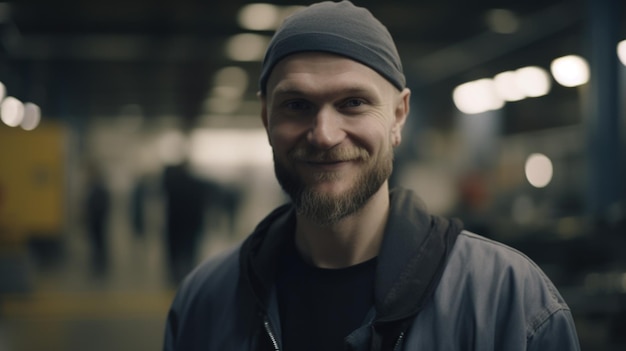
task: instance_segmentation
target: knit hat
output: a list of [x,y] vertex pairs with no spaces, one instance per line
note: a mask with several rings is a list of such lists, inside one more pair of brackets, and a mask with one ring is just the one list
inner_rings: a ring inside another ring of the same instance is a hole
[[393,40],[386,27],[371,14],[367,9],[353,5],[350,1],[333,2],[325,1],[310,6],[295,13],[286,19],[278,29],[270,42],[263,61],[261,74],[259,82],[261,93],[265,94],[268,79],[273,69],[278,62],[289,55],[302,52],[326,52],[344,56],[370,67],[393,84],[399,91],[405,87],[406,82],[400,58]]

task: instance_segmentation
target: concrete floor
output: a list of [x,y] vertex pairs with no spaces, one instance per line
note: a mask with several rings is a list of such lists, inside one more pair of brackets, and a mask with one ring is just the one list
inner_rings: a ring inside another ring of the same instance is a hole
[[[114,215],[111,221],[108,240],[108,264],[104,275],[94,275],[90,258],[91,250],[84,230],[77,228],[68,231],[53,250],[54,254],[42,254],[41,250],[0,250],[0,280],[4,281],[4,291],[0,290],[0,351],[95,351],[104,350],[129,351],[158,350],[162,348],[163,334],[167,311],[177,288],[168,281],[162,234],[158,228],[150,228],[143,237],[135,236],[121,216]],[[200,257],[205,258],[231,244],[226,238],[218,235],[201,241]]]

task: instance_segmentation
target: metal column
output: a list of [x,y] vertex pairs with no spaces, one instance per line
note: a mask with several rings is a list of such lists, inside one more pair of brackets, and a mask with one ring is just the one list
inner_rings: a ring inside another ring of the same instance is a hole
[[610,221],[615,208],[623,198],[624,190],[624,169],[621,156],[620,133],[619,98],[624,95],[619,91],[618,76],[618,61],[616,51],[617,46],[620,15],[620,0],[588,0],[587,45],[591,74],[588,93],[587,123],[588,161],[588,213],[592,219],[603,222]]

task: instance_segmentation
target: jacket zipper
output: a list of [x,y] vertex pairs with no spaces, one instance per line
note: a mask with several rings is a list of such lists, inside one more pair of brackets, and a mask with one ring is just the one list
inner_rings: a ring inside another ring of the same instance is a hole
[[267,334],[270,339],[274,349],[274,351],[280,351],[277,340],[272,330],[271,326],[266,316],[264,319],[264,328]]
[[398,338],[394,346],[393,351],[400,351],[401,347],[402,346],[405,333],[403,331],[398,337]]
[[[269,321],[266,315],[264,318],[263,325],[264,323],[264,328],[272,344],[274,351],[280,351],[276,337],[273,332]],[[398,337],[398,338],[394,346],[393,351],[400,351],[401,347],[403,343],[405,333],[403,331]]]

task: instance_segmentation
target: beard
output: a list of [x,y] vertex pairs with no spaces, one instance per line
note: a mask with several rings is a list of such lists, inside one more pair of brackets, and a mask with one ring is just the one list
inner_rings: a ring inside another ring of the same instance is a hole
[[[320,151],[309,147],[297,147],[287,154],[287,162],[281,161],[274,151],[274,166],[277,179],[282,188],[290,197],[298,214],[321,226],[329,226],[360,210],[381,187],[391,174],[393,167],[393,148],[376,156],[371,156],[365,149],[358,147]],[[326,193],[316,190],[315,185],[322,182],[338,180],[345,176],[337,172],[321,172],[309,175],[312,180],[307,183],[297,172],[294,167],[287,166],[304,161],[341,161],[350,160],[359,163],[364,166],[347,190],[337,194]]]

